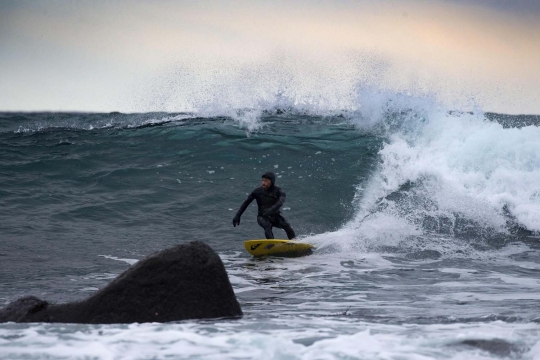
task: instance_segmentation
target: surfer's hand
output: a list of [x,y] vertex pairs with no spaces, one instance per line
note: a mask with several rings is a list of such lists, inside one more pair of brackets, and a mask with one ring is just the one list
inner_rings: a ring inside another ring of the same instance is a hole
[[232,222],[234,227],[236,227],[238,225],[239,227],[240,223],[240,215],[239,217],[238,215],[234,217]]
[[271,216],[272,215],[272,211],[271,213],[270,209],[267,209],[263,211],[262,215],[265,217]]

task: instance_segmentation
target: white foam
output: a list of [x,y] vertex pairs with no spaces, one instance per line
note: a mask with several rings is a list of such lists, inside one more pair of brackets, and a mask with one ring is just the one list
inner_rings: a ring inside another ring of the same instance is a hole
[[[171,324],[91,325],[75,325],[35,324],[15,326],[9,325],[0,327],[0,353],[7,358],[68,358],[124,359],[173,358],[236,359],[243,358],[266,359],[400,359],[491,359],[497,356],[470,346],[460,345],[467,340],[501,341],[528,350],[528,354],[534,359],[540,351],[538,344],[539,325],[497,322],[441,325],[423,325],[409,324],[401,326],[319,318],[292,317],[286,319],[250,320]],[[313,320],[317,321],[317,328],[312,326]]]
[[114,256],[106,255],[99,255],[97,256],[102,257],[108,259],[125,262],[131,265],[132,265],[139,261],[138,259],[119,258]]
[[536,360],[540,359],[540,340],[539,340],[534,344],[536,345],[532,346],[528,354],[531,359]]
[[[540,128],[532,126],[521,128],[506,128],[495,122],[488,121],[482,113],[452,115],[429,99],[363,90],[360,95],[363,106],[353,120],[361,131],[380,132],[388,138],[380,152],[381,164],[368,183],[358,187],[356,196],[357,214],[344,228],[354,230],[372,239],[385,239],[383,244],[395,244],[394,232],[402,233],[404,237],[414,234],[425,217],[449,219],[453,224],[458,216],[481,226],[503,232],[508,219],[504,214],[503,207],[507,209],[513,218],[522,226],[534,231],[540,231],[540,193],[537,185],[540,181]],[[415,187],[406,196],[413,196],[421,201],[407,203],[408,208],[400,208],[391,200],[380,201],[393,192],[402,191],[401,186],[410,183]]]

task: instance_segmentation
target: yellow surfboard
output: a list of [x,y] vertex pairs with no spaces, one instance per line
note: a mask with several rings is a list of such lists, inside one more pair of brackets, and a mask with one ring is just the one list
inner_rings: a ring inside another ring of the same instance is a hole
[[275,239],[259,239],[255,240],[248,240],[244,242],[245,249],[251,254],[255,256],[271,256],[294,257],[309,255],[313,252],[314,246],[310,244],[287,240]]

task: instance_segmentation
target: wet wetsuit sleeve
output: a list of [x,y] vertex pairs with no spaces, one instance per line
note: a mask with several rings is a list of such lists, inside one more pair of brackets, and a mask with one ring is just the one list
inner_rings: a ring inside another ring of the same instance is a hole
[[254,194],[254,190],[253,192],[249,194],[247,198],[242,204],[236,215],[238,217],[240,217],[244,212],[252,201],[255,199]]
[[277,202],[271,207],[268,209],[270,213],[277,213],[282,205],[285,203],[286,195],[284,191],[280,190],[279,189],[278,195],[277,193],[278,197]]

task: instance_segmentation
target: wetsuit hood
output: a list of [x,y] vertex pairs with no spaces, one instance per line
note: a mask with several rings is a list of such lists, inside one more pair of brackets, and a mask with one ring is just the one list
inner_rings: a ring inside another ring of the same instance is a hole
[[265,172],[261,177],[261,178],[265,178],[270,180],[272,183],[271,187],[275,185],[275,174],[272,172]]

